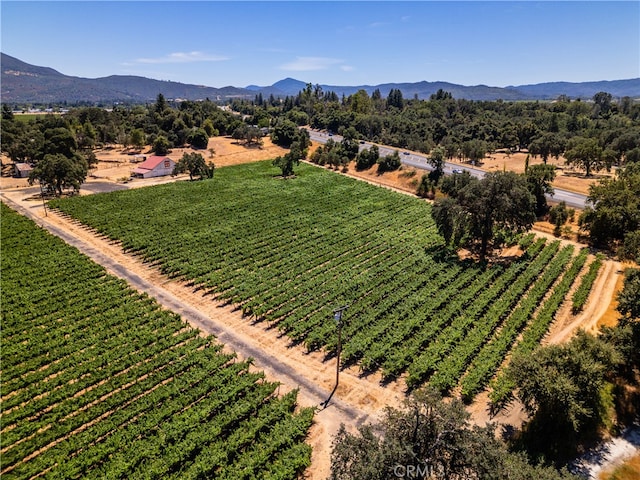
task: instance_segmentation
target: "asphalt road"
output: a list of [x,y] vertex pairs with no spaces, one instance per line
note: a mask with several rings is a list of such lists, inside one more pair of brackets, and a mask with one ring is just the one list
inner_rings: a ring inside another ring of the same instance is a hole
[[[427,161],[427,156],[410,152],[403,151],[399,148],[378,145],[380,156],[386,156],[392,154],[395,150],[399,150],[402,163],[415,168],[431,171],[432,168]],[[574,208],[584,209],[587,202],[587,196],[585,195],[554,187],[555,192],[553,196],[547,196],[548,200],[554,202],[559,202],[564,201],[569,207]],[[478,178],[482,178],[486,173],[485,171],[475,168],[467,166],[462,167],[458,164],[446,162],[444,169],[445,174],[453,174],[453,169],[460,169],[468,171],[470,174]],[[342,136],[308,129],[310,136],[310,140],[325,144],[329,138],[339,143],[342,139]],[[360,143],[360,151],[373,145],[368,142]]]

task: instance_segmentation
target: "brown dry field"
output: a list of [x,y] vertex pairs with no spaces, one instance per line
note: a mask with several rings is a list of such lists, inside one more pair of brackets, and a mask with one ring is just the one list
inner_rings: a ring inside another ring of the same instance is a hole
[[[274,329],[266,329],[262,324],[252,325],[230,306],[221,304],[180,282],[167,278],[132,255],[124,254],[119,245],[96,236],[90,231],[50,211],[46,220],[65,229],[95,248],[114,259],[134,273],[166,289],[182,301],[205,314],[213,321],[232,329],[247,344],[257,346],[330,392],[335,381],[335,366],[333,362],[326,362],[321,352],[306,353],[301,347],[294,347]],[[546,341],[553,343],[564,341],[581,326],[595,332],[599,323],[610,324],[616,322],[614,295],[621,287],[621,265],[608,259],[595,282],[592,295],[583,312],[573,316],[568,306],[563,307]],[[386,406],[400,407],[405,397],[403,380],[382,387],[379,375],[361,376],[356,366],[340,372],[340,385],[335,396],[374,418],[381,415]],[[330,452],[332,437],[345,419],[330,408],[319,412],[310,433],[309,441],[314,449],[312,464],[306,478],[314,479],[327,478],[330,470]],[[287,152],[266,139],[262,148],[249,148],[237,144],[229,138],[216,137],[210,140],[209,148],[216,150],[212,159],[217,167],[270,159]],[[136,165],[129,163],[129,155],[120,148],[95,152],[100,161],[89,181],[122,181]],[[378,176],[373,169],[357,173],[351,164],[347,175],[407,194],[413,194],[415,187],[412,182],[420,179],[421,172],[410,175],[411,168]],[[486,392],[478,396],[469,409],[474,423],[483,424],[489,421],[520,426],[526,417],[520,405],[516,404],[493,419],[488,416]],[[26,185],[26,180],[3,177],[0,186],[5,196],[17,202],[25,202],[25,197],[20,188]],[[483,167],[489,169],[512,168],[517,171],[520,160],[524,168],[524,157],[516,153],[507,159],[488,159]],[[184,178],[180,176],[163,179],[131,180],[129,187],[141,186]],[[44,211],[31,201],[29,207],[44,221]],[[177,160],[189,149],[174,149],[169,156]],[[577,178],[569,175],[570,180],[583,189],[589,188]],[[312,403],[301,393],[300,404],[304,406]],[[267,370],[266,375],[275,381],[279,379]],[[538,234],[554,238],[541,228]],[[283,391],[297,386],[283,385]],[[208,159],[209,151],[199,151]],[[563,242],[576,242],[564,238]]]

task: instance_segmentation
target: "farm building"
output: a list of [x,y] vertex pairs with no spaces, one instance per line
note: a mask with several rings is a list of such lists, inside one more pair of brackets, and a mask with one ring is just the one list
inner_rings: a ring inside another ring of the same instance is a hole
[[15,163],[14,166],[14,177],[19,178],[28,178],[30,174],[33,169],[33,167],[27,163]]
[[175,166],[175,162],[168,157],[162,156],[151,156],[132,171],[132,175],[137,178],[147,178],[171,175],[173,172]]

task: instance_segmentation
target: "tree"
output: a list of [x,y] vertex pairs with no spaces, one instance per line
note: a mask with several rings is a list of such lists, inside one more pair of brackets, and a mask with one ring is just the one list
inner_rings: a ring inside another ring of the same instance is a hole
[[26,128],[12,137],[14,141],[8,142],[7,137],[3,131],[3,149],[14,162],[21,162],[33,164],[42,158],[45,145],[45,139],[43,133],[34,128]]
[[591,176],[592,170],[601,170],[606,164],[605,162],[606,158],[604,150],[600,146],[597,139],[593,138],[579,138],[574,139],[569,150],[565,153],[565,157],[568,164],[577,166],[579,168],[583,168],[587,177]]
[[387,107],[394,107],[400,109],[402,109],[404,105],[404,101],[402,93],[400,89],[394,89],[392,88],[389,93],[387,100]]
[[548,209],[546,195],[553,195],[554,191],[552,183],[556,175],[556,166],[547,164],[537,164],[528,167],[524,174],[529,190],[534,197],[536,202],[536,215],[540,216],[546,213]]
[[593,116],[596,118],[601,117],[605,117],[605,118],[609,116],[612,104],[612,94],[605,92],[598,92],[593,96],[594,106]]
[[194,149],[206,149],[208,144],[209,137],[207,133],[204,129],[200,128],[190,134],[188,140],[191,145]]
[[159,93],[157,96],[156,101],[154,105],[154,111],[159,114],[163,114],[168,107],[166,100],[163,94]]
[[589,188],[588,202],[592,205],[586,208],[580,217],[579,222],[581,229],[589,232],[590,241],[594,244],[604,246],[612,246],[624,241],[626,234],[640,230],[640,164],[630,164],[625,168],[618,171],[616,178],[604,178]]
[[[508,236],[512,236],[530,229],[536,219],[535,212],[535,200],[528,190],[525,179],[512,172],[494,172],[486,174],[481,180],[468,180],[467,185],[460,189],[452,200],[438,201],[434,207],[434,218],[438,229],[449,245],[456,248],[465,247],[478,254],[479,260],[483,262],[489,249],[495,249],[502,245]],[[435,212],[436,205],[438,210],[437,216]]]
[[607,376],[623,359],[613,346],[592,335],[580,331],[571,341],[565,344],[540,347],[532,354],[515,356],[506,372],[517,387],[517,396],[532,419],[526,427],[524,442],[533,452],[545,454],[551,458],[558,459],[574,453],[572,449],[583,434],[594,432],[609,415],[605,399]]
[[428,174],[423,174],[416,190],[416,195],[422,198],[427,198],[433,200],[435,196],[436,189],[435,184]]
[[3,122],[8,122],[13,121],[14,117],[13,112],[10,106],[8,105],[3,103],[2,106],[2,110],[1,117]]
[[440,189],[444,194],[454,198],[457,198],[460,191],[471,183],[479,181],[476,177],[471,176],[471,174],[466,170],[461,173],[446,176],[442,179]]
[[160,134],[155,140],[153,144],[153,150],[156,155],[164,155],[168,154],[170,147],[170,143],[168,139],[164,136]]
[[77,154],[70,158],[60,154],[47,154],[33,169],[29,177],[29,184],[33,184],[38,181],[45,185],[50,190],[55,191],[58,196],[62,195],[64,189],[72,188],[74,192],[78,192],[82,183],[85,181],[88,171],[88,166],[86,161],[81,155]]
[[286,119],[279,122],[274,128],[271,134],[271,138],[273,143],[282,147],[289,148],[296,139],[299,130],[297,126],[291,121]]
[[300,160],[306,156],[306,153],[299,142],[294,142],[291,146],[291,148],[289,152],[282,156],[278,156],[273,160],[272,165],[281,169],[282,175],[285,178],[292,176],[294,173],[293,166],[299,164]]
[[130,137],[130,141],[133,146],[138,150],[145,146],[145,135],[143,130],[138,128],[131,131]]
[[78,147],[75,137],[69,129],[64,127],[55,127],[44,130],[44,154],[60,154],[69,158],[73,156]]
[[379,149],[377,145],[372,145],[371,147],[363,149],[356,157],[356,170],[365,170],[370,168],[378,162],[379,158]]
[[185,153],[175,165],[173,173],[174,175],[186,172],[189,172],[190,180],[193,180],[194,176],[198,176],[200,180],[207,178],[213,178],[215,166],[212,162],[207,163],[202,155],[194,152],[195,153]]
[[399,169],[401,165],[401,161],[400,158],[399,153],[396,149],[392,154],[382,157],[378,161],[378,166],[377,173],[381,174],[388,171],[394,171]]
[[547,132],[532,140],[528,147],[529,153],[535,157],[539,155],[542,159],[544,164],[547,164],[549,157],[552,156],[558,159],[560,155],[564,152],[565,144],[561,137],[554,133]]
[[242,123],[235,128],[232,133],[232,138],[238,142],[236,143],[240,143],[241,140],[245,140],[246,139],[249,127],[246,124]]
[[489,148],[486,142],[478,139],[473,139],[463,143],[461,148],[461,152],[464,157],[470,160],[473,165],[476,165],[480,160],[484,158]]
[[354,160],[357,156],[359,152],[359,144],[357,139],[358,134],[354,127],[350,127],[343,131],[343,138],[341,142],[340,141],[342,154],[347,157],[348,161]]
[[433,169],[429,174],[429,178],[433,183],[437,184],[442,176],[444,175],[445,157],[445,149],[439,145],[432,150],[430,155],[427,160]]
[[623,288],[617,297],[618,303],[617,309],[625,321],[640,321],[640,269],[629,268],[625,270],[625,276]]
[[554,235],[560,236],[562,227],[568,220],[573,219],[575,214],[575,210],[567,208],[566,202],[562,201],[557,205],[556,205],[549,210],[549,219],[550,223],[554,224]]
[[333,442],[331,457],[331,480],[385,480],[395,478],[406,478],[444,480],[482,479],[491,480],[505,479],[516,480],[557,480],[574,478],[565,471],[559,472],[551,467],[531,466],[523,454],[510,453],[506,445],[496,437],[492,426],[472,427],[469,421],[470,415],[465,410],[462,402],[456,399],[446,403],[432,388],[415,392],[406,402],[403,409],[387,409],[382,420],[376,424],[359,427],[357,433],[351,434],[342,425]]

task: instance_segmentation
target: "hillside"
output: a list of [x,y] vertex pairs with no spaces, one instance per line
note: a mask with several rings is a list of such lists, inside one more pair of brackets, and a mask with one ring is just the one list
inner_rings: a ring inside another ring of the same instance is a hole
[[[9,103],[116,102],[145,102],[154,100],[160,92],[169,99],[201,100],[207,98],[216,101],[224,101],[238,96],[252,99],[259,93],[265,96],[273,95],[277,97],[296,96],[309,82],[287,78],[268,86],[249,85],[245,88],[227,86],[220,88],[151,79],[145,77],[116,75],[92,79],[65,75],[51,68],[31,65],[3,53],[0,58],[2,91],[2,102]],[[559,95],[588,99],[598,92],[605,91],[616,97],[628,96],[640,99],[640,78],[624,80],[588,82],[579,83],[555,82],[529,85],[502,87],[482,85],[468,86],[439,81],[435,82],[392,83],[352,86],[320,85],[325,92],[334,91],[339,97],[351,95],[362,89],[371,95],[377,88],[384,97],[393,89],[399,89],[405,98],[427,99],[441,89],[452,93],[453,97],[459,99],[492,101],[500,99],[508,101],[556,99]]]
[[0,62],[2,70],[2,101],[9,103],[26,103],[93,102],[111,102],[115,101],[142,102],[154,100],[160,92],[168,99],[186,99],[195,100],[209,98],[213,100],[223,100],[231,97],[253,95],[245,89],[231,87],[217,88],[150,79],[144,77],[115,75],[101,78],[92,79],[68,76],[50,68],[34,66],[2,53]]

